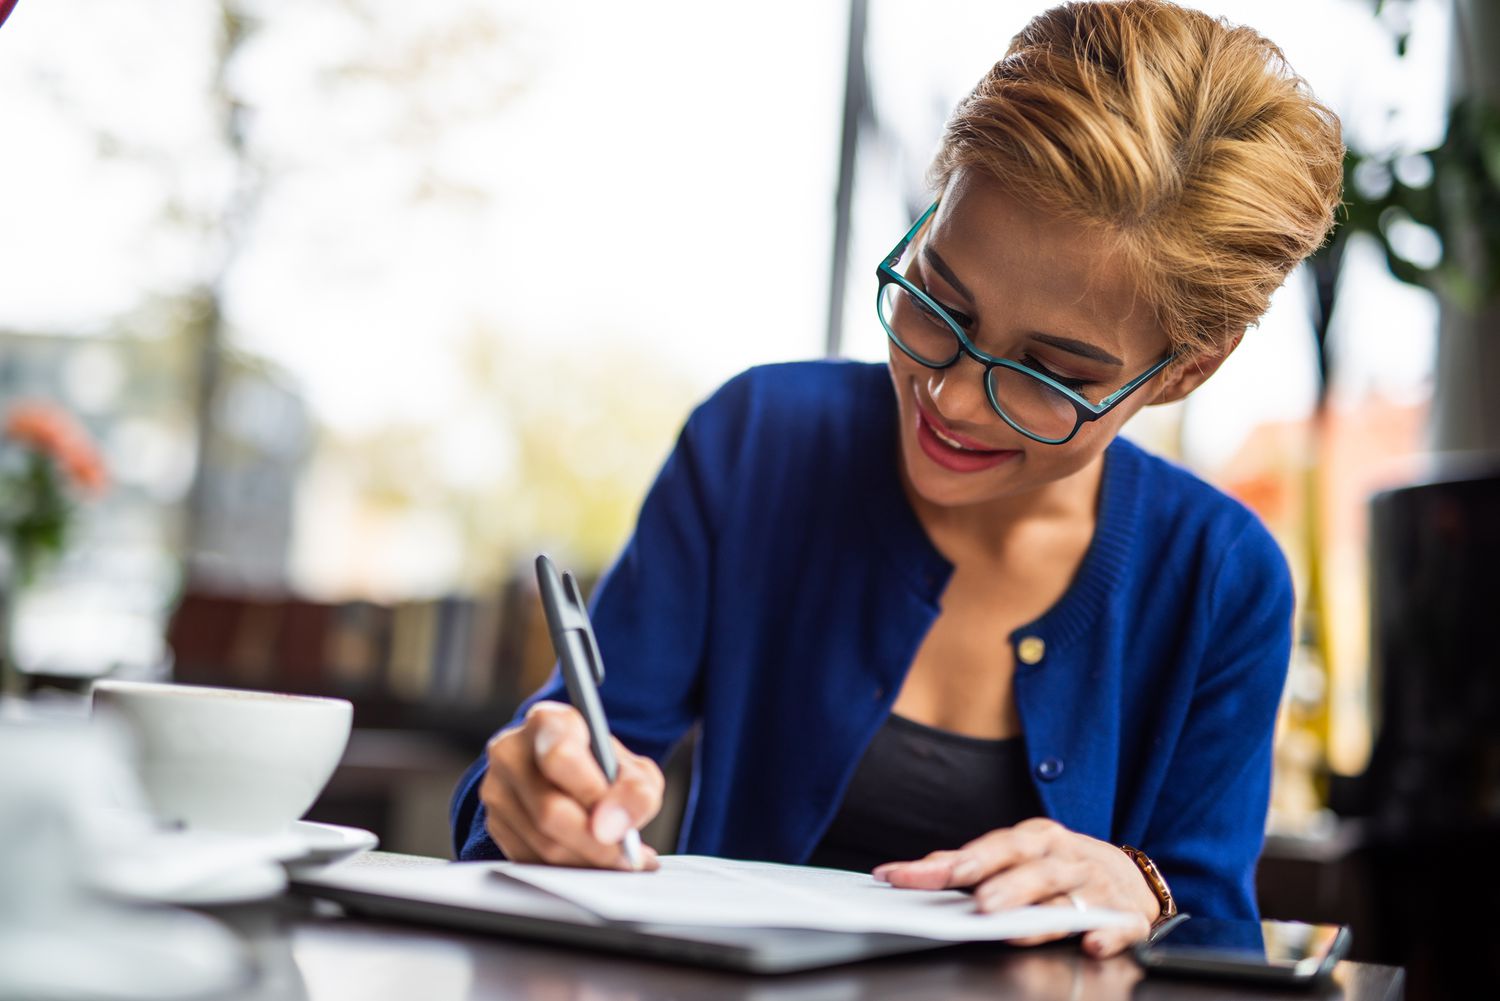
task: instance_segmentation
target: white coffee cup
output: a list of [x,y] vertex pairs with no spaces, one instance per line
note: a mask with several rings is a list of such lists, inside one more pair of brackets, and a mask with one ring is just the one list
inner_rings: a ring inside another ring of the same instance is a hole
[[333,773],[347,744],[352,722],[352,706],[347,700],[185,685],[104,680],[93,687],[94,710],[113,712],[124,722],[137,740],[140,781],[158,819],[167,824],[246,834],[282,833],[309,809]]

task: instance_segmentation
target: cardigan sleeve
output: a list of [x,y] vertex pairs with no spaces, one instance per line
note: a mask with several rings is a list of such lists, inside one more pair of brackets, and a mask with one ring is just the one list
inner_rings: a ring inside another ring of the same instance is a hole
[[1263,842],[1269,800],[1275,720],[1289,664],[1294,599],[1290,573],[1279,547],[1258,521],[1251,521],[1225,551],[1211,588],[1212,633],[1184,724],[1143,844],[1137,846],[1153,858],[1169,883],[1180,910],[1206,916],[1252,920],[1259,915],[1253,875]]
[[[607,673],[599,691],[614,734],[634,752],[662,761],[696,719],[698,682],[709,619],[711,566],[723,501],[731,489],[738,431],[744,424],[745,379],[731,382],[693,412],[644,500],[632,537],[594,590],[589,608]],[[461,860],[500,858],[500,852],[488,835],[477,791],[487,763],[482,754],[461,777],[449,810],[455,854]],[[565,687],[555,666],[546,684],[523,703],[509,725],[515,725],[538,700],[568,701]]]

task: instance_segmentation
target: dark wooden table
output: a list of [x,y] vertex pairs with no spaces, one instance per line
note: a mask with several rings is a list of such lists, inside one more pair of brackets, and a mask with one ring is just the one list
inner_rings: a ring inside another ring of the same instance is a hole
[[1343,998],[1352,1001],[1400,1001],[1403,973],[1395,967],[1343,962],[1326,989],[1293,994],[1205,982],[1146,980],[1128,957],[1097,962],[1082,955],[1074,941],[1027,949],[990,944],[958,946],[924,954],[882,959],[813,972],[773,977],[756,977],[566,949],[448,929],[345,916],[333,905],[292,896],[265,903],[213,910],[245,939],[256,957],[261,979],[253,988],[233,995],[234,1001],[346,1001],[477,1001],[481,999],[530,999],[534,1001],[650,1001],[674,999],[717,1001],[843,1001],[847,999],[1024,999],[1034,1001],[1145,1001]]

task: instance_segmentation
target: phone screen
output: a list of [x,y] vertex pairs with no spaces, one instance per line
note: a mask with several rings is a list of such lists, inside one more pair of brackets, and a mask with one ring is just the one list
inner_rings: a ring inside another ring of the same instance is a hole
[[1340,926],[1276,921],[1244,922],[1188,917],[1164,929],[1138,952],[1139,958],[1148,968],[1173,968],[1203,972],[1262,972],[1268,976],[1301,979],[1317,976],[1327,971],[1342,952],[1347,938],[1347,930]]

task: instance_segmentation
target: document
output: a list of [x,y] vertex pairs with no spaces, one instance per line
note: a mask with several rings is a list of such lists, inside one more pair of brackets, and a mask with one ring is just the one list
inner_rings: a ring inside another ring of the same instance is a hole
[[728,860],[696,856],[662,856],[660,871],[640,873],[568,868],[505,862],[496,864],[494,871],[566,900],[608,921],[703,926],[789,928],[906,935],[946,941],[991,941],[1120,925],[1132,921],[1131,915],[1104,909],[1034,906],[984,914],[977,911],[972,895],[957,890],[929,891],[895,888],[860,873],[810,867]]

